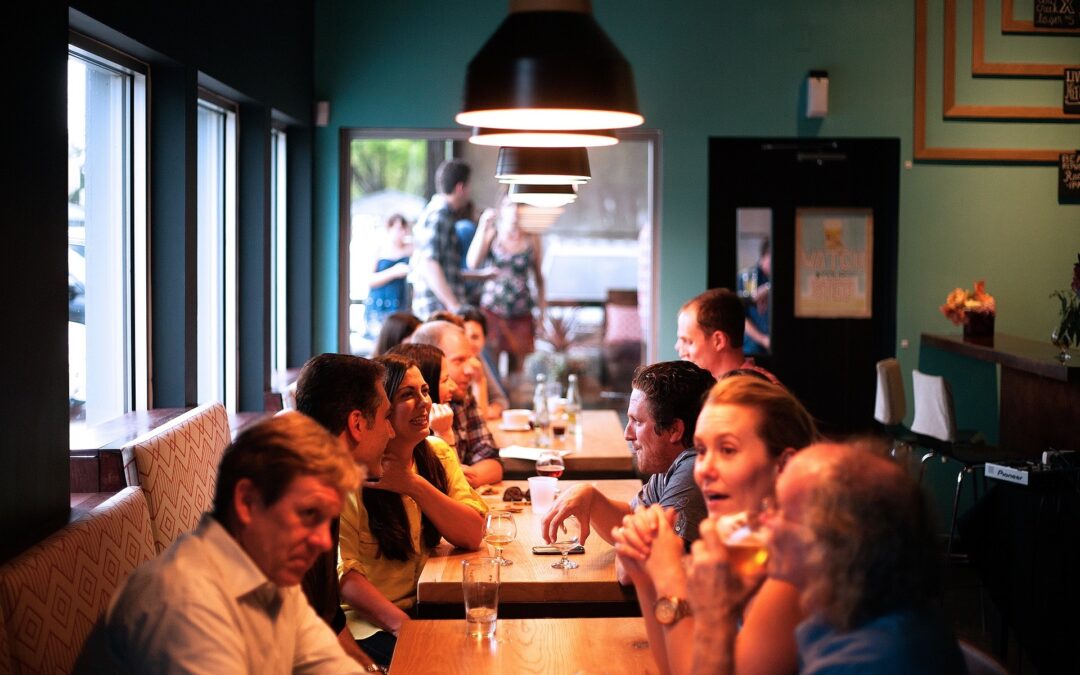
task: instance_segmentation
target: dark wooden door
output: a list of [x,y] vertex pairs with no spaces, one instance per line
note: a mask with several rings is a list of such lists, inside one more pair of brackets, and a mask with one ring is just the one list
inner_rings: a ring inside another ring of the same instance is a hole
[[[876,361],[895,354],[897,239],[899,173],[899,139],[809,139],[711,138],[709,152],[709,287],[736,287],[737,267],[735,246],[737,209],[766,208],[772,211],[771,352],[766,365],[799,397],[828,433],[839,434],[868,430],[873,422]],[[870,208],[873,215],[872,314],[870,318],[795,318],[795,219],[797,208],[816,208]]]

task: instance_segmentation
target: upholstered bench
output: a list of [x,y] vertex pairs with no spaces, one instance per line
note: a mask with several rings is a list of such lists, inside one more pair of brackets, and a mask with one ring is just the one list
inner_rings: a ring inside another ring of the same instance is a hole
[[229,419],[223,404],[209,402],[128,443],[122,450],[128,485],[139,485],[145,490],[156,549],[159,554],[172,543],[176,537],[195,528],[203,512],[211,509],[219,461],[231,438]]
[[67,673],[71,671],[86,639],[98,619],[106,609],[113,593],[133,569],[156,556],[145,494],[141,488],[129,487],[12,560],[0,567],[0,644],[0,667],[0,673]]

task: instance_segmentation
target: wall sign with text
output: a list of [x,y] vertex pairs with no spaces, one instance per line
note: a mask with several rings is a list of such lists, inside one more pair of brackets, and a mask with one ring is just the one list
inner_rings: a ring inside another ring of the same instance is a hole
[[1060,155],[1058,192],[1059,198],[1059,203],[1080,203],[1080,149],[1074,153],[1064,153]]
[[872,284],[873,214],[871,209],[835,208],[800,208],[796,210],[795,293],[795,316],[801,318],[870,318],[872,314]]

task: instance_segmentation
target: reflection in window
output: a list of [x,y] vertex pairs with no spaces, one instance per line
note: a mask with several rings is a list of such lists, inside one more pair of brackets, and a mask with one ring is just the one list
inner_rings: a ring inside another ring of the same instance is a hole
[[746,311],[746,319],[743,352],[748,356],[760,356],[771,352],[771,250],[772,210],[767,208],[739,208],[736,213],[737,259],[738,275],[735,286],[743,299]]
[[197,399],[200,404],[212,401],[222,401],[230,412],[236,411],[236,164],[236,113],[200,98],[197,116],[198,137],[197,312]]
[[[132,285],[145,282],[145,248],[134,249],[143,242],[145,221],[138,209],[145,206],[144,171],[136,169],[136,163],[144,159],[144,75],[72,45],[68,60],[68,277],[69,410],[73,428],[103,422],[138,407],[145,407],[145,327],[136,328],[136,320],[146,320],[142,312],[136,314],[135,303],[145,292],[136,293]],[[142,250],[137,261],[133,259],[133,250]],[[142,385],[134,385],[141,375]]]

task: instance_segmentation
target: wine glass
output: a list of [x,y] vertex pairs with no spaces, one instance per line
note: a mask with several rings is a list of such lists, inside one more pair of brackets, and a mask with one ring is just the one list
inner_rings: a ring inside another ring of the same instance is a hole
[[495,561],[500,565],[504,566],[513,565],[512,561],[502,556],[502,549],[516,538],[517,529],[512,513],[505,511],[489,511],[485,519],[484,541],[495,548],[496,554]]
[[558,453],[550,452],[543,452],[538,458],[536,462],[536,471],[539,476],[548,476],[558,478],[562,475],[565,469],[565,464],[563,458]]
[[567,556],[570,551],[579,544],[581,527],[578,519],[574,516],[570,516],[563,521],[557,529],[557,538],[552,543],[560,552],[562,556],[561,560],[552,565],[553,568],[568,570],[578,568],[578,564],[569,560]]

